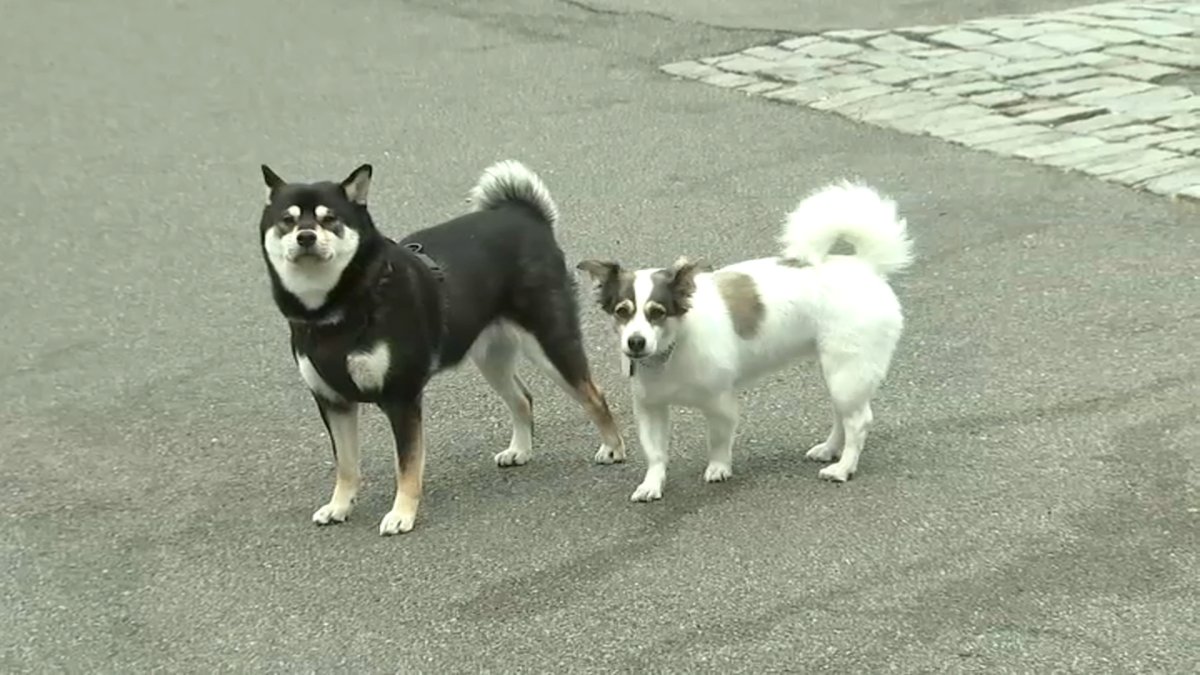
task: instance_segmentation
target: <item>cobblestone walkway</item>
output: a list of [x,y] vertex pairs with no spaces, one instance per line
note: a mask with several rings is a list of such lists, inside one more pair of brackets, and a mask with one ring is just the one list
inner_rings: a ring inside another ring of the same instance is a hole
[[974,20],[952,25],[916,26],[891,30],[838,30],[755,47],[736,53],[665,65],[661,68],[672,75],[838,114],[886,128],[939,137],[951,142],[1064,169],[1077,170],[1106,180],[1164,195],[1200,199],[1200,2],[1166,1],[1108,3],[1055,12]]

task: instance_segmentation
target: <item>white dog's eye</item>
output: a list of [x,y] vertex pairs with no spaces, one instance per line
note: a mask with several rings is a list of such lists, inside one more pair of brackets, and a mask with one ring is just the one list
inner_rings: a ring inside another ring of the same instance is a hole
[[652,322],[658,321],[664,318],[666,314],[665,308],[657,304],[651,304],[646,307],[645,312],[647,319]]
[[617,305],[614,309],[613,312],[615,316],[623,320],[627,320],[632,317],[634,310],[633,304],[627,300],[625,300]]

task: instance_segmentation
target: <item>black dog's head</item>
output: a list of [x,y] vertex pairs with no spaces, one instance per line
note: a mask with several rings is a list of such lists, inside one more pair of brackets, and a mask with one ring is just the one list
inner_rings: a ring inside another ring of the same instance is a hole
[[264,164],[261,168],[268,191],[268,201],[263,210],[260,225],[260,233],[268,260],[277,272],[288,266],[304,266],[315,269],[324,265],[348,262],[353,257],[363,239],[374,233],[374,227],[367,209],[367,198],[372,172],[370,164],[364,164],[353,172],[343,182],[289,183]]
[[289,183],[264,164],[261,168],[268,193],[267,203],[263,209],[260,224],[260,244],[275,281],[276,297],[288,314],[297,300],[309,313],[323,306],[349,266],[364,251],[368,252],[381,241],[366,206],[372,173],[371,165],[363,164],[341,182]]

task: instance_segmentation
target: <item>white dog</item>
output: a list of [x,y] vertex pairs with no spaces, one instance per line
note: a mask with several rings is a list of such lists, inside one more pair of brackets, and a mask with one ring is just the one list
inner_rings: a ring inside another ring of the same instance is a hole
[[[872,418],[870,402],[887,373],[904,324],[900,303],[885,279],[912,262],[912,244],[894,203],[867,186],[844,183],[824,188],[803,200],[785,221],[782,256],[740,262],[710,273],[701,270],[697,263],[682,258],[668,269],[623,270],[618,263],[587,260],[578,265],[596,281],[598,303],[617,323],[624,364],[628,366],[639,435],[649,465],[643,481],[631,497],[635,501],[660,500],[665,482],[672,404],[699,409],[707,419],[710,459],[703,479],[712,483],[732,476],[732,447],[738,420],[737,390],[804,357],[817,358],[833,403],[833,425],[827,440],[809,449],[807,457],[821,462],[837,461],[819,471],[820,478],[844,482],[854,475]],[[854,246],[854,255],[830,255],[839,238]]]

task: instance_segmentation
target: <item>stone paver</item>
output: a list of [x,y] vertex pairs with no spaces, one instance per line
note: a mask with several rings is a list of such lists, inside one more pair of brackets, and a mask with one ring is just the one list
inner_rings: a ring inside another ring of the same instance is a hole
[[992,17],[948,25],[837,30],[661,67],[671,75],[828,112],[902,132],[931,135],[958,144],[1063,169],[1080,171],[1109,181],[1173,197],[1198,199],[1200,184],[1200,93],[1184,85],[1196,81],[1200,63],[1200,0],[1115,2],[1029,15]]

